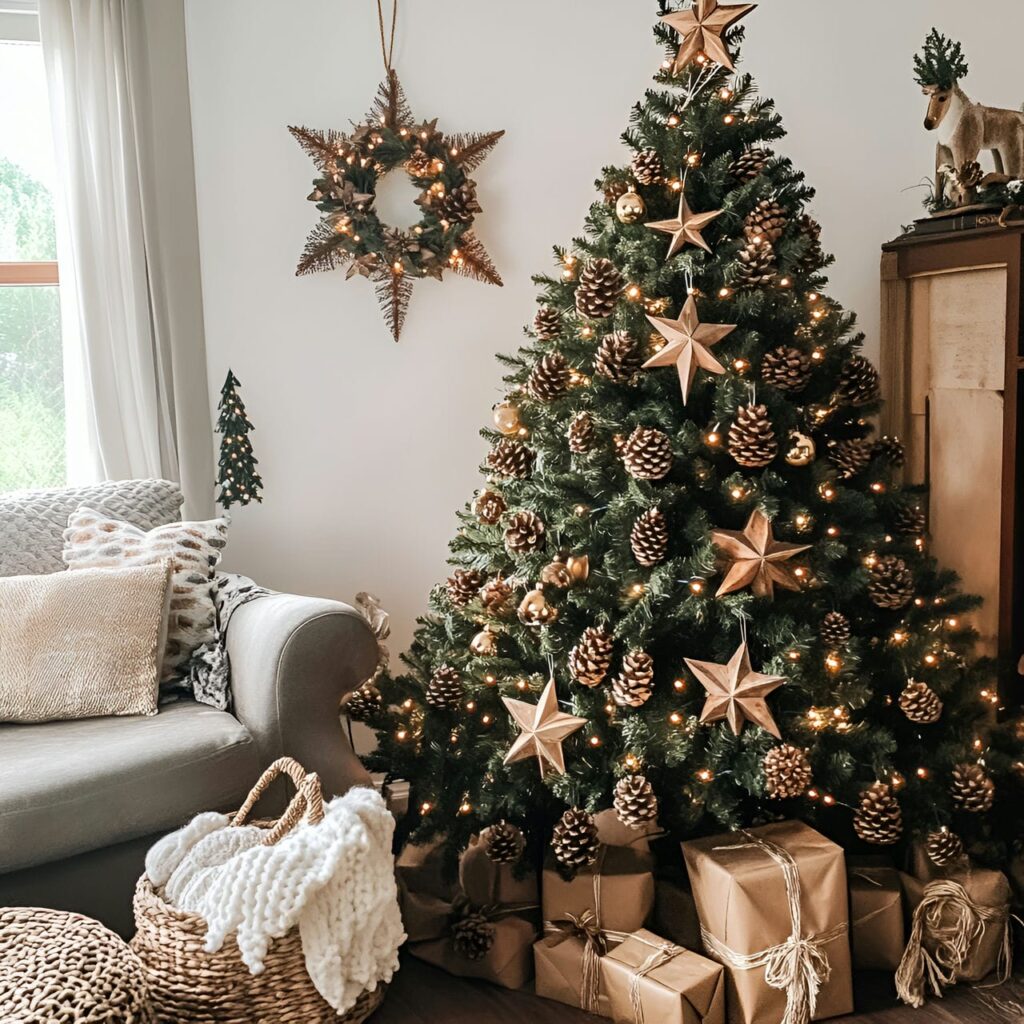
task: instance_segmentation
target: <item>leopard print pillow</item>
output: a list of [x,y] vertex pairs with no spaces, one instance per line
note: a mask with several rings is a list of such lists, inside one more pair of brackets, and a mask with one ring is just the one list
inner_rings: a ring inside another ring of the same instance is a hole
[[222,518],[201,522],[179,522],[157,527],[147,532],[129,523],[81,506],[70,515],[64,537],[63,559],[69,570],[155,565],[167,558],[171,563],[171,597],[162,678],[165,682],[174,679],[196,648],[215,639],[215,610],[212,595],[214,573],[226,544],[227,520]]

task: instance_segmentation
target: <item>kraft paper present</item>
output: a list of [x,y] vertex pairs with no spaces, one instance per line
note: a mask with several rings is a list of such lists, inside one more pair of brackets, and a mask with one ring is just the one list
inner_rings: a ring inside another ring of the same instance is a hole
[[668,942],[652,932],[640,930],[624,940],[600,960],[602,988],[606,991],[612,1020],[625,1024],[726,1024],[726,994],[723,968],[709,959]]
[[454,879],[447,879],[444,870],[444,858],[440,839],[421,845],[406,843],[395,862],[396,875],[400,886],[404,886],[409,892],[450,900],[453,894],[455,883]]
[[685,877],[657,878],[655,888],[655,907],[653,925],[655,931],[670,941],[687,949],[700,952],[702,948],[700,925],[693,893]]
[[542,882],[542,905],[544,921],[552,921],[569,917],[581,917],[589,911],[596,917],[598,927],[605,931],[632,933],[645,925],[654,905],[653,859],[649,853],[625,847],[602,846],[593,865],[567,881],[560,875],[552,859],[545,865]]
[[535,992],[539,996],[603,1016],[610,1016],[610,1004],[600,982],[599,958],[602,950],[608,949],[608,944],[596,942],[594,937],[585,938],[562,922],[560,927],[551,922],[545,926],[548,933],[534,944]]
[[459,870],[459,885],[471,903],[480,906],[491,905],[538,904],[539,898],[537,873],[532,870],[518,877],[514,864],[496,864],[487,854],[483,843],[474,835],[460,859]]
[[435,896],[409,892],[401,880],[398,887],[401,915],[408,942],[412,943],[440,938],[446,934],[449,922],[453,909],[451,901],[441,899]]
[[903,955],[906,940],[904,924],[902,886],[898,871],[891,866],[877,863],[863,863],[851,857],[847,865],[850,900],[850,938],[853,968],[861,970],[896,970]]
[[458,953],[448,937],[430,941],[410,944],[408,949],[411,954],[456,976],[484,980],[509,989],[520,989],[531,979],[533,967],[533,943],[536,936],[535,924],[520,916],[507,916],[493,921],[494,939],[490,949],[482,959],[471,960]]
[[[705,953],[725,966],[729,1024],[779,1024],[789,1007],[797,1021],[821,1020],[853,1011],[846,869],[842,849],[800,822],[784,822],[683,843],[683,851],[703,932]],[[766,979],[766,960],[795,967],[788,977],[773,978],[781,987],[772,987]],[[812,974],[821,982],[812,1015],[806,1012],[811,988],[807,975]]]
[[626,847],[645,852],[650,849],[650,837],[659,834],[659,827],[656,821],[645,822],[638,830],[625,825],[612,807],[593,815],[599,842],[605,845]]

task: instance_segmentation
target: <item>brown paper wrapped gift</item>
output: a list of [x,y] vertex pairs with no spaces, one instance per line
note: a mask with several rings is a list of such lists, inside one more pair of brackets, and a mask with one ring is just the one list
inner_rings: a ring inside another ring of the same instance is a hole
[[420,845],[406,843],[395,862],[396,876],[400,886],[416,894],[433,896],[442,899],[450,899],[453,891],[454,881],[446,881],[443,870],[443,857],[440,840]]
[[683,850],[702,927],[702,936],[706,954],[726,966],[729,1024],[804,1024],[853,1011],[846,872],[842,850],[808,826],[797,822],[784,822],[683,843]]
[[651,932],[642,929],[624,940],[600,960],[602,987],[607,994],[611,1018],[623,1024],[725,1024],[726,999],[723,968],[705,957],[668,942]]
[[847,865],[850,900],[850,938],[853,967],[857,969],[896,971],[903,955],[905,944],[902,887],[899,872],[892,866],[866,859],[851,858]]
[[542,883],[542,904],[544,921],[552,921],[572,917],[580,918],[589,910],[595,917],[599,928],[605,931],[632,933],[645,925],[654,905],[653,859],[649,853],[625,847],[600,846],[596,862],[568,881],[560,875],[552,860],[545,865]]
[[485,980],[506,988],[515,989],[523,987],[531,978],[533,966],[532,946],[537,933],[536,924],[522,916],[509,916],[492,921],[493,940],[486,956],[478,960],[470,959],[457,952],[449,937],[409,945],[409,952],[418,958],[435,965],[456,976]]
[[610,1016],[609,1002],[601,984],[599,965],[600,957],[616,944],[597,928],[593,915],[589,911],[581,917],[545,923],[545,935],[534,944],[535,990],[537,995],[564,1003],[601,1016]]
[[702,947],[700,925],[693,894],[685,875],[657,878],[655,888],[655,904],[653,927],[656,932],[672,942],[689,950],[700,951]]

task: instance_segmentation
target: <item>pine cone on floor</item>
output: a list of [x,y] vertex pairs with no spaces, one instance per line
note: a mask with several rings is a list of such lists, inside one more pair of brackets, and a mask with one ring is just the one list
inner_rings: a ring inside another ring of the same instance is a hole
[[643,361],[637,342],[627,331],[615,331],[604,336],[595,354],[594,369],[595,374],[618,383],[628,383],[640,369]]
[[759,241],[750,241],[737,253],[731,279],[737,288],[759,288],[769,286],[774,280],[777,273],[774,247],[763,239]]
[[533,325],[534,333],[539,340],[551,340],[557,337],[561,331],[561,315],[558,310],[550,306],[541,306],[535,315]]
[[740,183],[745,183],[751,181],[763,172],[770,157],[770,153],[762,148],[754,147],[741,154],[730,163],[728,170],[729,175]]
[[509,864],[517,862],[520,858],[525,848],[525,839],[520,829],[514,825],[503,820],[481,830],[480,839],[489,858],[496,863]]
[[471,223],[475,215],[482,212],[482,208],[478,202],[475,185],[467,180],[464,184],[457,186],[430,203],[430,207],[439,217],[452,223],[467,224]]
[[649,186],[663,183],[665,179],[665,168],[657,151],[649,148],[640,151],[635,154],[631,166],[632,172],[637,182],[642,185]]
[[966,855],[963,842],[959,836],[945,827],[928,834],[925,845],[926,855],[936,866],[943,867],[953,864],[961,860]]
[[727,445],[729,452],[738,464],[747,468],[761,468],[772,462],[779,450],[766,405],[742,405],[737,411],[736,416],[728,432]]
[[837,475],[839,480],[849,480],[865,470],[872,461],[873,453],[873,446],[870,441],[856,438],[831,442],[828,451],[828,458],[837,469]]
[[447,581],[446,588],[448,597],[452,605],[456,607],[465,607],[475,598],[486,581],[486,576],[481,570],[460,568],[454,571]]
[[779,799],[799,797],[805,793],[812,781],[812,768],[804,750],[788,744],[784,744],[768,751],[763,758],[763,769],[767,791],[770,796]]
[[804,214],[799,217],[799,234],[801,238],[806,240],[806,246],[802,255],[797,262],[798,269],[805,273],[812,273],[822,267],[825,261],[825,254],[820,242],[821,228],[820,224],[808,215]]
[[443,665],[434,671],[427,685],[425,693],[425,700],[428,705],[436,709],[443,710],[455,709],[460,705],[463,694],[461,679],[457,670],[447,665]]
[[905,449],[899,438],[894,436],[884,435],[875,443],[875,456],[882,459],[891,465],[898,468],[904,465],[905,459]]
[[507,507],[503,497],[498,493],[485,488],[477,494],[473,501],[472,510],[481,524],[488,525],[494,525],[500,520]]
[[860,793],[860,804],[853,817],[853,825],[856,835],[863,841],[877,845],[892,845],[899,841],[902,833],[902,813],[898,802],[889,785],[881,782],[876,782]]
[[577,682],[589,687],[597,686],[604,680],[610,666],[614,642],[612,637],[603,626],[592,626],[585,629],[579,641],[570,652],[568,662],[571,675]]
[[646,568],[651,568],[658,565],[666,559],[669,540],[668,525],[665,516],[658,508],[650,508],[641,514],[635,521],[630,534],[630,543],[632,552],[638,564]]
[[539,401],[552,401],[560,397],[568,390],[570,379],[570,371],[567,361],[561,353],[554,352],[540,358],[535,364],[528,379],[527,388],[530,396]]
[[762,239],[772,243],[776,241],[782,236],[788,223],[789,215],[783,206],[773,200],[762,200],[747,217],[744,224],[744,232],[747,238],[755,241]]
[[343,703],[342,708],[351,720],[359,722],[368,722],[377,717],[383,710],[384,705],[382,695],[373,685],[366,683],[350,693]]
[[508,478],[523,479],[529,477],[532,470],[534,452],[521,442],[517,440],[502,437],[487,456],[487,464],[490,470],[497,476]]
[[478,961],[484,958],[490,950],[494,942],[495,930],[493,923],[482,912],[470,911],[451,925],[451,938],[453,947],[458,954],[470,961]]
[[939,720],[943,709],[943,702],[935,692],[925,682],[909,680],[906,686],[899,696],[899,706],[909,720],[917,724],[931,724]]
[[620,779],[614,790],[613,806],[619,820],[628,828],[639,829],[657,818],[658,802],[652,786],[643,775],[629,775]]
[[811,359],[798,349],[790,346],[780,346],[766,353],[761,362],[761,377],[763,382],[789,394],[797,393],[803,390],[810,380],[812,369]]
[[837,611],[830,611],[823,618],[819,633],[822,642],[826,647],[836,649],[844,648],[851,638],[851,629],[849,621],[845,615]]
[[880,387],[878,371],[870,361],[861,355],[853,355],[842,367],[837,384],[837,396],[842,403],[855,407],[872,404],[878,401],[880,396]]
[[511,611],[511,601],[514,592],[512,586],[500,577],[486,583],[480,591],[480,599],[484,608],[491,616],[502,617]]
[[994,801],[995,785],[982,766],[972,763],[961,763],[952,769],[950,789],[954,804],[964,811],[972,813],[983,813],[990,810]]
[[896,532],[907,535],[924,535],[927,529],[927,516],[924,510],[918,505],[912,502],[906,502],[899,505],[895,511],[893,523]]
[[654,672],[653,661],[650,655],[640,649],[628,652],[624,657],[622,671],[614,678],[612,686],[612,694],[614,702],[621,707],[640,707],[651,697]]
[[570,423],[567,429],[567,434],[569,450],[575,454],[586,454],[594,449],[596,442],[596,431],[593,419],[590,413],[584,411],[577,414]]
[[893,555],[879,557],[869,569],[868,593],[871,599],[878,607],[888,609],[898,609],[903,607],[912,599],[914,588],[914,576],[903,560]]
[[573,873],[592,864],[596,859],[599,849],[598,831],[592,815],[580,808],[569,808],[553,829],[551,844],[555,858],[566,871]]
[[590,319],[599,320],[611,316],[623,290],[624,280],[618,269],[609,259],[599,258],[587,266],[581,273],[575,296],[575,307],[580,316]]
[[510,554],[528,554],[541,550],[545,543],[545,525],[538,515],[532,511],[524,510],[518,512],[511,516],[504,534],[505,545]]
[[622,457],[627,472],[636,479],[649,480],[660,480],[669,473],[675,460],[670,438],[659,429],[637,426],[623,446]]

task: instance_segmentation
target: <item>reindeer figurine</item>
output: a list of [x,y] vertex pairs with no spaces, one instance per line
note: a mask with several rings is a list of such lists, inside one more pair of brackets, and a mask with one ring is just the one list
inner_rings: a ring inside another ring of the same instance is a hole
[[959,82],[967,73],[968,67],[959,42],[954,43],[933,28],[926,40],[923,53],[914,57],[916,80],[930,100],[923,126],[930,131],[937,131],[935,198],[940,201],[944,198],[949,184],[953,185],[961,205],[973,196],[973,187],[964,185],[964,180],[975,177],[978,158],[984,148],[992,152],[996,173],[985,178],[981,183],[1006,182],[1024,176],[1024,112],[985,106],[972,102],[960,88]]

